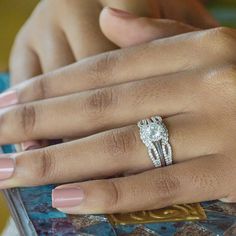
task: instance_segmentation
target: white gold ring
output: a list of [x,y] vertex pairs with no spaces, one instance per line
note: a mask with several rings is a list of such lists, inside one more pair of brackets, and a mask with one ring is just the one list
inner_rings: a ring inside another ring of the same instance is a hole
[[140,137],[142,141],[145,145],[147,147],[149,156],[153,163],[155,167],[161,167],[170,165],[173,163],[172,154],[172,149],[169,140],[168,130],[163,122],[161,117],[159,116],[154,116],[149,119],[145,119],[138,122],[138,126],[140,130]]

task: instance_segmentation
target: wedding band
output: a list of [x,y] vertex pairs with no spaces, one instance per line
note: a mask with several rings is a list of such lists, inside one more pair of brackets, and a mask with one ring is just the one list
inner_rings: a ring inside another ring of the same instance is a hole
[[140,137],[142,141],[145,145],[147,147],[149,156],[155,167],[161,167],[170,165],[173,163],[172,154],[172,149],[169,140],[168,130],[163,122],[161,117],[159,116],[154,116],[149,119],[145,119],[138,122],[138,126],[140,130]]

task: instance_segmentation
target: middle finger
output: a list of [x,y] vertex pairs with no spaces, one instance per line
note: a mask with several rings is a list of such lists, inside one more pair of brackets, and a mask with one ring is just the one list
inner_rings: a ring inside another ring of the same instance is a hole
[[44,100],[8,108],[1,110],[0,117],[0,129],[1,133],[0,142],[1,144],[22,142],[21,141],[42,139],[46,138],[51,139],[81,137],[109,129],[121,127],[132,124],[143,118],[158,115],[166,117],[175,115],[180,113],[189,112],[197,108],[200,103],[198,87],[199,89],[201,74],[192,73],[190,78],[190,72],[184,72],[177,75],[170,75],[139,81],[128,83],[106,88],[88,91],[61,97]]

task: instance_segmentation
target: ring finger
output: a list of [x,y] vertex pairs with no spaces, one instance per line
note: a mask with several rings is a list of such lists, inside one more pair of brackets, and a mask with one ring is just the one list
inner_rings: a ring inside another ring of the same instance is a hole
[[[7,176],[3,174],[2,177],[8,180],[1,181],[0,188],[6,188],[20,186],[29,186],[53,183],[58,183],[85,180],[93,178],[101,178],[124,174],[138,173],[150,169],[154,168],[153,164],[149,156],[146,148],[139,136],[139,131],[137,126],[132,125],[125,127],[111,130],[100,133],[78,140],[66,143],[31,151],[16,154],[9,158],[0,159],[0,179],[1,177],[1,169],[4,173],[4,169],[1,165],[1,160],[3,163],[10,163],[6,170],[11,170],[12,173],[7,172]],[[202,132],[198,132],[189,125],[193,119],[184,115],[179,115],[167,118],[164,121],[168,128],[170,136],[170,140],[173,150],[173,162],[181,162],[199,156],[210,153],[205,144],[206,140],[202,139]],[[11,161],[15,159],[15,166]]]

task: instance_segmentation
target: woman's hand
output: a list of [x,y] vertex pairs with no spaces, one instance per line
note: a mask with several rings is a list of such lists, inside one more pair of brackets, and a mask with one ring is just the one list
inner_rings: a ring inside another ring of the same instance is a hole
[[[10,64],[11,80],[13,85],[37,75],[45,73],[70,64],[83,58],[117,48],[117,46],[109,41],[102,33],[99,27],[99,14],[104,6],[111,6],[126,10],[141,16],[169,18],[175,18],[185,22],[185,18],[186,14],[191,17],[193,25],[197,25],[201,27],[213,27],[216,23],[203,7],[196,0],[192,0],[191,3],[187,2],[183,2],[175,8],[177,10],[170,16],[168,7],[163,1],[149,0],[151,1],[143,0],[128,1],[118,0],[105,0],[101,1],[97,0],[75,0],[65,1],[45,0],[40,2],[27,22],[21,30],[17,37],[12,53]],[[34,141],[26,142],[22,144],[23,151],[38,147],[42,144]],[[111,34],[115,29],[109,28],[109,23],[108,26],[104,26],[106,32]],[[133,39],[124,35],[123,39],[130,38],[129,42],[132,46],[137,42]],[[11,102],[15,102],[15,97],[10,93],[9,98]],[[159,37],[164,37],[169,36],[163,31]],[[198,10],[200,14],[195,15],[193,9]],[[139,38],[139,34],[135,33],[136,38]],[[119,26],[122,30],[124,26]],[[182,32],[174,32],[177,34]],[[159,36],[155,35],[156,39]],[[140,38],[142,40],[142,34]]]
[[[27,22],[21,30],[17,37],[12,53],[10,64],[11,81],[13,85],[37,75],[45,73],[75,62],[83,58],[94,55],[117,48],[117,46],[110,42],[102,33],[99,27],[99,15],[104,5],[97,0],[49,0],[40,1],[40,2]],[[120,7],[126,10],[128,8],[133,12],[145,16],[152,16],[152,11],[149,3],[145,0],[139,0],[134,3],[129,4],[125,2],[120,3]],[[17,150],[25,150],[38,148],[47,144],[44,140],[43,142],[33,141],[26,141],[20,147],[16,144]],[[115,1],[109,0],[104,4],[109,6]],[[8,96],[14,102],[14,96]]]
[[[236,202],[235,173],[236,164],[235,153],[235,88],[235,67],[236,59],[234,51],[236,41],[235,30],[226,28],[218,28],[209,30],[189,33],[99,55],[59,70],[49,75],[44,75],[15,88],[21,102],[27,101],[27,103],[7,108],[1,111],[1,131],[0,144],[18,142],[33,139],[87,136],[75,141],[33,151],[24,152],[0,159],[1,179],[1,188],[78,181],[82,182],[57,187],[53,193],[53,205],[63,211],[70,213],[104,213],[132,211],[158,208],[177,203],[185,203],[224,198],[232,202]],[[173,149],[174,165],[154,170],[146,149],[140,140],[138,128],[135,124],[138,120],[154,115],[162,115],[169,131],[171,144]],[[44,99],[41,101],[29,102],[35,87],[42,88],[36,96]],[[116,178],[84,181],[93,178],[97,179],[130,173],[139,173],[132,176]]]

